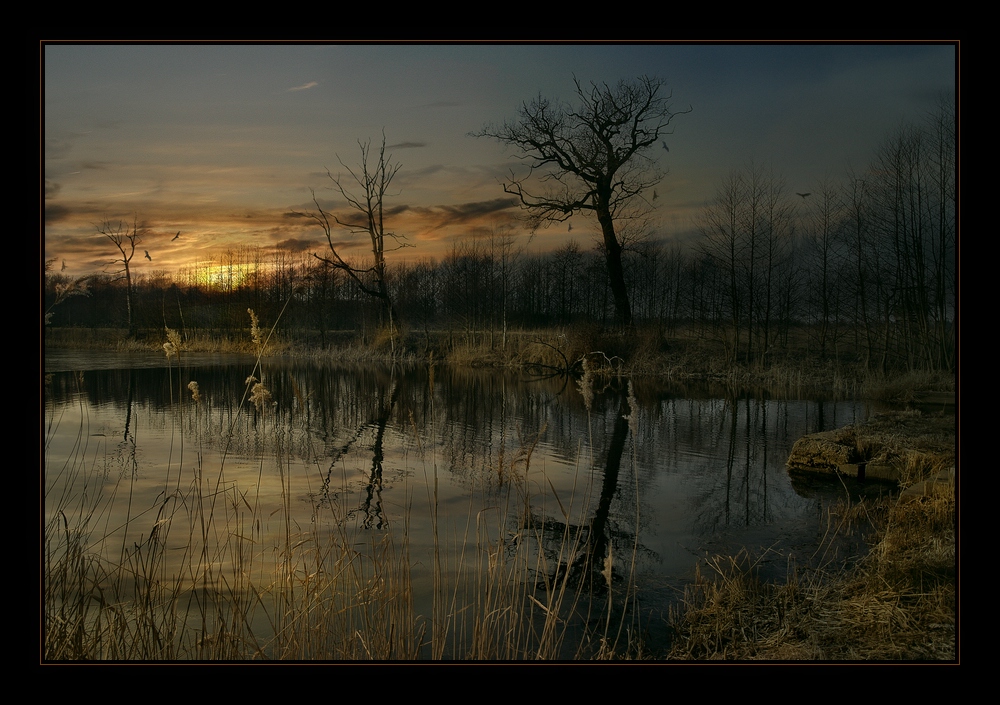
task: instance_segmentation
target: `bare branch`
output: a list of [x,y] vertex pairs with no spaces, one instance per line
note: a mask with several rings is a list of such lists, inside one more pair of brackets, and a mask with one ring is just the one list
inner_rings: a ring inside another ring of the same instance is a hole
[[691,111],[673,111],[662,79],[645,76],[632,80],[621,80],[615,85],[592,82],[587,86],[574,77],[577,106],[555,103],[539,95],[530,102],[522,103],[517,120],[487,125],[474,136],[492,138],[515,150],[515,156],[527,164],[521,175],[513,171],[503,184],[504,192],[517,196],[533,227],[546,222],[562,222],[579,212],[594,213],[601,224],[604,248],[608,261],[610,281],[620,316],[627,325],[632,319],[622,271],[621,252],[627,240],[616,233],[615,220],[633,216],[638,211],[633,202],[643,201],[643,193],[660,183],[665,173],[648,153],[671,131],[670,124],[676,115]]
[[141,244],[144,231],[140,228],[136,214],[131,224],[120,220],[115,224],[106,216],[103,221],[95,226],[98,232],[108,238],[119,251],[119,255],[110,261],[107,265],[116,265],[121,264],[123,268],[117,271],[123,273],[126,280],[126,287],[127,321],[129,338],[134,334],[135,330],[133,316],[133,286],[132,282],[130,264],[137,248]]
[[[396,244],[388,252],[408,246],[403,235],[385,229],[384,202],[390,194],[391,183],[401,167],[401,163],[392,163],[392,155],[386,155],[386,138],[383,130],[382,141],[376,157],[373,153],[371,139],[358,142],[361,152],[361,161],[354,167],[348,166],[338,154],[338,161],[346,173],[335,176],[327,169],[327,175],[336,191],[349,207],[349,213],[328,212],[320,204],[313,190],[311,194],[316,211],[294,214],[310,218],[322,228],[328,244],[329,256],[313,255],[320,261],[346,272],[365,293],[380,300],[391,326],[395,316],[386,278],[386,237]],[[333,238],[334,227],[344,229],[353,234],[368,234],[373,258],[371,267],[356,267],[342,257]],[[366,276],[370,276],[371,281],[366,281]]]

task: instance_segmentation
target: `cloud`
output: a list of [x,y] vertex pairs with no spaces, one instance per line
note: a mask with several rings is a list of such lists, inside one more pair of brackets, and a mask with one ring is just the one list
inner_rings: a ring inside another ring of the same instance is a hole
[[[371,254],[370,246],[368,246],[363,242],[353,242],[341,240],[342,241],[333,241],[333,247],[340,255],[351,250],[355,250],[360,248],[369,255]],[[329,253],[320,252],[320,256],[329,256]]]
[[319,242],[304,240],[296,238],[289,238],[276,243],[276,248],[282,250],[294,252],[303,252],[315,249],[319,246]]
[[426,142],[411,142],[403,142],[390,145],[387,146],[387,149],[401,149],[420,148],[428,146]]
[[49,224],[61,221],[67,218],[70,214],[70,210],[63,206],[53,204],[45,206],[44,215],[44,223]]
[[442,225],[457,223],[462,223],[516,207],[518,202],[513,198],[499,198],[486,201],[471,202],[454,206],[438,206],[434,210],[442,214]]
[[426,229],[422,232],[422,236],[426,236],[435,231],[455,226],[464,226],[517,207],[517,201],[513,198],[498,198],[485,201],[470,202],[456,205],[442,205],[430,207],[408,206],[398,206],[391,209],[390,215],[395,215],[407,212],[416,219],[424,223]]
[[423,179],[446,169],[445,165],[439,164],[435,164],[416,170],[410,170],[405,174],[405,178],[418,182]]
[[300,86],[293,87],[288,89],[288,92],[295,92],[300,91],[307,90],[316,86],[319,85],[315,80]]

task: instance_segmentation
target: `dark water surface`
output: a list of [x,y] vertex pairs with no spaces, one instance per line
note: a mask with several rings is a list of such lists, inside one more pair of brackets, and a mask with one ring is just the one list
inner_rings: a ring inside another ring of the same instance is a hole
[[[540,379],[513,372],[454,368],[346,368],[300,360],[267,358],[259,371],[252,356],[187,354],[169,367],[163,355],[46,353],[44,498],[47,515],[91,512],[92,549],[114,556],[116,547],[141,543],[163,520],[166,499],[195,484],[242,499],[217,509],[238,523],[245,506],[255,524],[242,532],[264,548],[270,535],[350,524],[358,536],[405,531],[411,554],[417,609],[429,596],[433,545],[445,543],[457,551],[444,570],[458,570],[462,548],[478,541],[475,526],[485,512],[507,512],[503,541],[518,541],[528,513],[542,530],[542,550],[556,555],[561,535],[582,535],[585,550],[600,566],[610,551],[616,578],[634,583],[651,644],[664,637],[666,612],[706,556],[746,549],[759,558],[763,577],[780,577],[789,565],[809,562],[828,528],[823,510],[844,488],[822,485],[796,491],[784,466],[792,445],[802,435],[864,420],[871,409],[857,402],[747,397],[702,387],[682,387],[648,379],[605,379],[585,394],[576,379]],[[251,374],[272,394],[259,409],[245,399]],[[184,561],[184,532],[175,532],[172,560]],[[498,497],[517,486],[515,509]],[[280,560],[255,564],[264,579]],[[201,401],[193,401],[187,385],[196,380]],[[579,561],[567,560],[564,570],[579,569]]]

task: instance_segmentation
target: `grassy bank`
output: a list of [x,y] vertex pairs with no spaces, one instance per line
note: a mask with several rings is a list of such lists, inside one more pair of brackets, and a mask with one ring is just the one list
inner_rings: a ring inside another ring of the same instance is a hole
[[[805,337],[750,363],[732,361],[722,343],[685,331],[669,337],[657,328],[640,328],[626,333],[584,324],[558,329],[473,331],[469,330],[374,332],[363,336],[354,331],[329,332],[321,342],[317,334],[293,336],[272,335],[266,354],[304,356],[344,363],[440,363],[464,366],[523,369],[540,374],[581,374],[584,358],[593,372],[634,376],[655,376],[677,381],[701,380],[719,383],[738,391],[780,391],[787,394],[813,394],[820,391],[842,397],[914,403],[929,392],[955,393],[954,374],[912,371],[876,371],[851,355],[820,359]],[[45,347],[110,350],[122,352],[161,352],[163,331],[148,331],[128,340],[123,330],[107,329],[47,328],[44,343]],[[207,332],[190,334],[184,338],[184,349],[191,352],[254,353],[255,349],[244,331],[229,335]]]
[[[677,634],[668,658],[684,660],[953,660],[957,658],[957,604],[956,501],[954,484],[943,483],[925,496],[901,494],[853,503],[845,500],[829,511],[830,541],[859,523],[867,533],[868,553],[846,564],[810,566],[792,572],[785,583],[764,583],[756,577],[759,555],[718,556],[708,562],[696,581],[686,589],[682,604],[671,617]],[[884,415],[856,428],[857,439],[873,456],[898,465],[904,488],[955,466],[954,417],[913,413]]]

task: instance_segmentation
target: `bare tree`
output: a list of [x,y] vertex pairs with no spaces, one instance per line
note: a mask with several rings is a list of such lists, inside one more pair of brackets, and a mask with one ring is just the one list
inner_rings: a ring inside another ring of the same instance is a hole
[[707,205],[700,217],[699,229],[703,238],[698,247],[724,279],[724,285],[712,287],[714,293],[722,297],[724,302],[722,309],[727,311],[732,330],[732,340],[730,345],[729,332],[724,330],[723,335],[729,358],[735,363],[740,346],[746,297],[740,274],[741,263],[744,259],[745,244],[741,224],[741,213],[743,209],[747,190],[744,173],[734,169],[720,185],[715,200]]
[[622,265],[622,254],[625,244],[616,224],[644,202],[644,192],[658,184],[665,175],[648,152],[660,146],[674,116],[691,110],[674,112],[669,105],[670,94],[663,95],[664,80],[643,76],[633,80],[622,80],[613,86],[591,82],[587,87],[574,77],[578,106],[555,102],[540,96],[520,107],[518,119],[498,125],[489,124],[475,136],[492,138],[521,152],[518,157],[528,164],[527,173],[511,174],[503,189],[518,198],[535,226],[548,221],[564,222],[577,212],[592,212],[601,224],[603,248],[618,317],[624,325],[632,325],[632,313]]
[[840,304],[843,287],[840,277],[844,236],[843,232],[847,224],[845,217],[846,208],[841,196],[842,189],[827,179],[817,184],[812,191],[815,195],[812,207],[807,212],[805,218],[805,240],[808,267],[813,276],[812,285],[807,296],[812,316],[819,320],[819,341],[821,358],[825,360],[831,336],[836,342],[838,324],[841,318]]
[[[498,303],[499,313],[502,323],[502,349],[506,349],[508,322],[508,313],[509,293],[511,285],[511,275],[523,251],[521,247],[515,247],[516,237],[510,226],[493,222],[490,227],[488,238],[488,247],[494,271],[491,281],[495,287],[499,285],[499,292],[494,292],[494,300],[499,299]],[[493,345],[492,334],[496,317],[495,312],[491,322],[491,346]]]
[[106,237],[114,244],[118,251],[118,255],[107,264],[116,266],[121,264],[121,269],[116,273],[123,274],[126,281],[126,295],[128,336],[133,337],[135,333],[135,327],[133,307],[134,294],[130,263],[135,253],[136,248],[141,244],[143,232],[138,225],[137,217],[134,216],[131,225],[119,219],[115,224],[107,217],[96,226],[97,231]]
[[[389,291],[385,256],[387,238],[396,244],[387,251],[407,246],[400,235],[385,230],[384,205],[392,180],[401,167],[401,163],[392,163],[390,155],[386,156],[385,132],[377,157],[372,152],[371,139],[358,142],[361,150],[361,160],[356,168],[348,167],[338,155],[338,160],[349,176],[334,175],[327,169],[327,174],[336,190],[351,208],[351,213],[335,213],[327,211],[321,206],[313,191],[313,202],[317,211],[301,214],[315,221],[322,227],[329,246],[329,256],[315,255],[318,259],[335,268],[346,272],[357,284],[362,291],[378,300],[386,323],[392,328],[397,318]],[[344,259],[338,250],[340,244],[334,240],[333,233],[340,227],[355,233],[365,233],[370,237],[373,260],[370,265],[359,266]]]
[[737,360],[742,335],[746,362],[754,361],[755,351],[766,353],[771,342],[771,325],[775,312],[778,271],[783,267],[792,231],[792,209],[786,198],[783,179],[751,162],[730,174],[719,188],[716,198],[702,213],[700,227],[703,239],[699,245],[701,252],[709,257],[728,280],[725,289],[726,302],[733,330],[733,344],[729,351],[732,361]]

